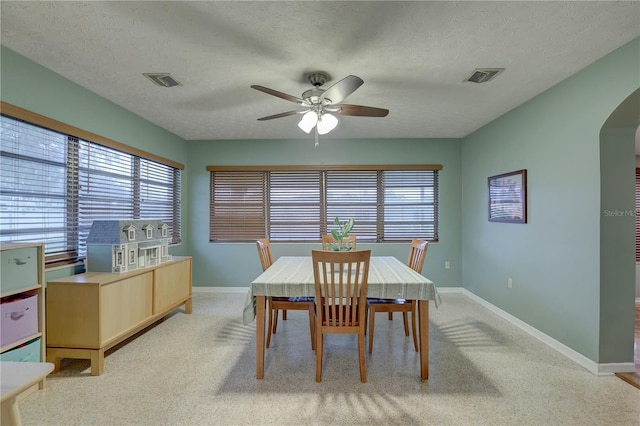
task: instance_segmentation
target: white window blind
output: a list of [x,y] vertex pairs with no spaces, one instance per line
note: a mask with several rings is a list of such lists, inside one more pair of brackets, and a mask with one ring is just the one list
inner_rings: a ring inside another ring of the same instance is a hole
[[372,241],[381,240],[377,234],[378,218],[378,171],[333,171],[329,170],[325,172],[326,178],[326,207],[324,216],[327,222],[325,229],[322,233],[330,233],[331,229],[336,228],[333,224],[333,218],[338,217],[343,221],[354,217],[355,224],[352,233],[356,235],[358,240],[367,240]]
[[272,241],[317,241],[320,237],[321,199],[321,173],[317,171],[273,171],[268,173],[267,187],[268,191],[268,213],[267,233]]
[[429,236],[434,240],[438,241],[438,173],[431,172],[407,170],[403,171],[396,170],[383,172],[381,186],[384,196],[383,204],[384,210],[382,227],[383,231],[383,240],[388,241],[403,241],[418,237]]
[[135,194],[134,200],[137,200],[134,211],[134,217],[159,219],[168,225],[169,235],[173,236],[170,243],[180,243],[181,213],[180,209],[181,189],[181,170],[137,156],[138,165],[134,168],[140,184],[134,188],[139,188],[139,194]]
[[77,236],[67,228],[67,136],[62,134],[1,116],[0,171],[0,241],[5,242],[45,242],[46,253],[52,259],[60,259],[77,256]]

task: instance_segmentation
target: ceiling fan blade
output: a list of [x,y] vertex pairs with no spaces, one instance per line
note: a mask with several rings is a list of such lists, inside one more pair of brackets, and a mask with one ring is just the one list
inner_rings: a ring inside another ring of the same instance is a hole
[[281,92],[263,86],[257,85],[251,85],[250,87],[259,91],[278,97],[295,103],[302,104],[303,100],[300,98]]
[[341,115],[355,116],[376,117],[383,117],[388,116],[389,110],[380,108],[365,106],[357,105],[341,104],[335,106],[340,108],[340,110],[336,112]]
[[272,119],[285,117],[298,114],[306,111],[289,111],[285,112],[273,115],[267,116],[260,118],[258,118],[258,121],[263,121]]
[[332,104],[336,104],[340,102],[352,93],[363,84],[363,80],[357,76],[349,75],[328,88],[322,94],[319,99],[321,104],[326,99],[330,99]]

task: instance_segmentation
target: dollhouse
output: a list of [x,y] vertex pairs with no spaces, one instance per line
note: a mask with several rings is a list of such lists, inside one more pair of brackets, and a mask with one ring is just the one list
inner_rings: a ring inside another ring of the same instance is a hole
[[168,247],[169,238],[168,233],[168,226],[160,220],[142,219],[132,220],[94,220],[87,241],[87,251],[86,272],[106,272],[121,273],[158,265],[169,260]]

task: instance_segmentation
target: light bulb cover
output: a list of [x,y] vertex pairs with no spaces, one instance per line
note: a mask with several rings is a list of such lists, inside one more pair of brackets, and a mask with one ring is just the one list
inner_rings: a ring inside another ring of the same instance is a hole
[[298,127],[304,131],[304,132],[309,133],[318,122],[318,114],[314,111],[309,111],[304,114],[302,118],[298,124]]
[[317,124],[317,128],[319,135],[323,135],[328,133],[336,127],[338,123],[338,119],[331,114],[325,113],[318,119]]

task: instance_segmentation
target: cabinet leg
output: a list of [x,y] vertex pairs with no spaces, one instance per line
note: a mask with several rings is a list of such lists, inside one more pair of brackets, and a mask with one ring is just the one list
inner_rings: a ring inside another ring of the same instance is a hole
[[185,313],[187,314],[191,314],[192,312],[192,298],[190,297],[185,303]]
[[52,373],[55,373],[59,371],[61,364],[61,358],[57,356],[51,354],[47,354],[46,360],[54,365],[54,369],[53,369]]
[[104,370],[104,350],[102,349],[91,351],[91,376],[97,376],[102,374]]

